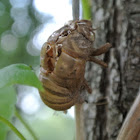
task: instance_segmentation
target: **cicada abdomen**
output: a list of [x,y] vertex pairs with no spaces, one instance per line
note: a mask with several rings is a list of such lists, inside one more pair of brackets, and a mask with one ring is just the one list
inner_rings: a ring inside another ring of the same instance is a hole
[[78,20],[74,21],[70,21],[69,23],[53,33],[48,39],[47,41],[43,46],[41,52],[41,60],[40,79],[42,83],[45,90],[44,92],[40,92],[41,97],[44,103],[48,106],[56,110],[66,110],[77,103],[83,102],[84,100],[80,93],[83,89],[87,89],[89,93],[91,90],[87,83],[87,82],[84,77],[85,71],[85,65],[87,61],[92,61],[96,63],[105,67],[107,67],[107,64],[100,60],[96,58],[95,57],[95,56],[100,55],[106,52],[107,52],[111,45],[107,43],[98,49],[93,48],[93,43],[95,39],[95,35],[94,30],[92,27],[91,21],[85,20]]

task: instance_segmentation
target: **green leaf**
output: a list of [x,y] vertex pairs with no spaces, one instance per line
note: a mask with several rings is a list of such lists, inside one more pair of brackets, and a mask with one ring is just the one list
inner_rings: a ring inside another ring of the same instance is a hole
[[[4,88],[1,88],[0,91],[0,116],[2,116],[8,120],[10,120],[15,111],[16,97],[16,92],[14,88],[12,87],[8,87]],[[7,131],[10,129],[4,124],[5,123],[0,122],[0,140],[5,140],[6,138]]]
[[39,90],[43,90],[42,84],[41,83],[37,77],[35,73],[31,68],[31,67],[28,66],[24,64],[12,64],[12,65],[5,67],[2,69],[0,69],[0,88],[7,86],[13,85],[16,84],[21,84],[26,85],[33,86],[39,89]]

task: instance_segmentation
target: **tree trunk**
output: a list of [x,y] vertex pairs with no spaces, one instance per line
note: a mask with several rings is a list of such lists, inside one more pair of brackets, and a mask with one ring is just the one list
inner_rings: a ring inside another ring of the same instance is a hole
[[[106,69],[100,67],[95,64],[89,63],[87,67],[86,79],[88,79],[93,90],[92,94],[88,98],[88,103],[83,105],[85,123],[86,140],[116,140],[118,134],[124,120],[135,98],[139,91],[140,83],[140,0],[107,0],[109,1],[101,0],[92,0],[93,26],[97,28],[96,35],[96,39],[94,47],[99,47],[107,42],[111,43],[112,47],[109,52],[105,54],[103,58],[108,64],[108,68]],[[99,104],[97,103],[94,102],[99,102]]]

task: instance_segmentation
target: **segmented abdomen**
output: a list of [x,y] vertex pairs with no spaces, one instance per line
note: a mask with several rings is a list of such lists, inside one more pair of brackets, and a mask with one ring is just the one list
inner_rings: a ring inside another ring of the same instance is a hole
[[[84,72],[85,66],[85,62],[82,60],[74,58],[70,56],[64,52],[62,52],[61,55],[57,61],[57,64],[56,64],[54,69],[53,72],[49,73],[42,67],[41,69],[40,78],[43,84],[45,91],[45,92],[40,93],[41,97],[45,104],[52,108],[56,110],[65,110],[69,108],[75,104],[77,102],[78,102],[80,94],[81,83],[83,83],[84,77],[83,70]],[[44,58],[41,59],[45,60]]]

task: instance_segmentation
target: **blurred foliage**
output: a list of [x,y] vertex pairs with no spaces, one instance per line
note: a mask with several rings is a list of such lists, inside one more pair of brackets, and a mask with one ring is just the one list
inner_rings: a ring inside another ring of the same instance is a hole
[[[61,113],[55,114],[51,112],[49,112],[50,115],[48,116],[48,110],[44,109],[37,113],[39,114],[35,116],[24,116],[24,114],[22,114],[24,118],[31,127],[32,129],[35,133],[38,138],[38,140],[73,140],[74,136],[74,129],[75,125],[73,119],[70,117],[66,116],[66,115]],[[27,130],[19,120],[15,120],[15,126],[20,130],[27,140],[33,140],[32,136],[31,136]],[[7,138],[9,140],[19,140],[19,139],[14,133],[10,132]]]
[[5,0],[1,0],[0,3],[0,68],[15,63],[23,63],[34,66],[38,66],[39,64],[39,60],[40,50],[34,47],[33,39],[34,35],[38,32],[39,28],[42,23],[42,17],[47,20],[45,21],[47,22],[50,20],[49,15],[45,16],[40,14],[33,6],[33,1],[31,0],[21,0],[23,1],[15,0]]
[[0,69],[0,88],[7,86],[10,86],[16,84],[21,84],[26,85],[33,86],[39,89],[39,90],[43,90],[42,84],[41,83],[34,72],[31,68],[31,67],[28,66],[24,64],[12,64],[12,65],[5,67],[2,69]]
[[[12,87],[7,87],[9,88],[4,88],[0,89],[0,115],[5,118],[9,120],[10,120],[15,110],[16,98],[16,92],[14,88]],[[7,131],[9,130],[9,126],[8,128],[4,123],[0,122],[0,140],[5,140],[6,138]]]
[[91,20],[92,16],[92,12],[91,9],[92,11],[91,6],[91,0],[82,0],[82,7],[83,15],[83,19]]
[[[36,46],[34,42],[34,37],[40,30],[44,23],[50,22],[52,16],[40,13],[34,8],[33,4],[33,0],[0,0],[0,69],[11,64],[19,63],[23,63],[33,67],[33,69],[39,68],[39,62],[40,50]],[[26,114],[22,114],[27,121],[31,127],[36,133],[40,140],[47,140],[45,139],[54,140],[72,140],[74,136],[74,122],[72,118],[62,115],[56,116],[58,115],[53,115],[42,119],[43,116],[50,114],[47,109],[46,114],[43,113],[40,115],[37,114],[32,116],[27,116]],[[0,88],[0,115],[11,121],[11,119],[14,114],[16,100],[15,89],[12,87],[5,88]],[[14,68],[10,70],[5,69],[1,72],[1,80],[2,85],[7,80],[11,85],[11,80],[5,79],[11,74],[18,75],[17,80],[20,75],[23,79],[22,83],[25,79],[31,82],[30,77],[26,78],[24,74],[18,73],[17,69]],[[30,135],[21,123],[14,117],[13,122],[16,126],[24,135],[28,139],[32,140]],[[0,140],[5,140],[6,135],[6,131],[10,129],[0,122]],[[9,131],[6,139],[9,140],[20,140],[13,132]],[[12,82],[18,83],[13,80]]]

